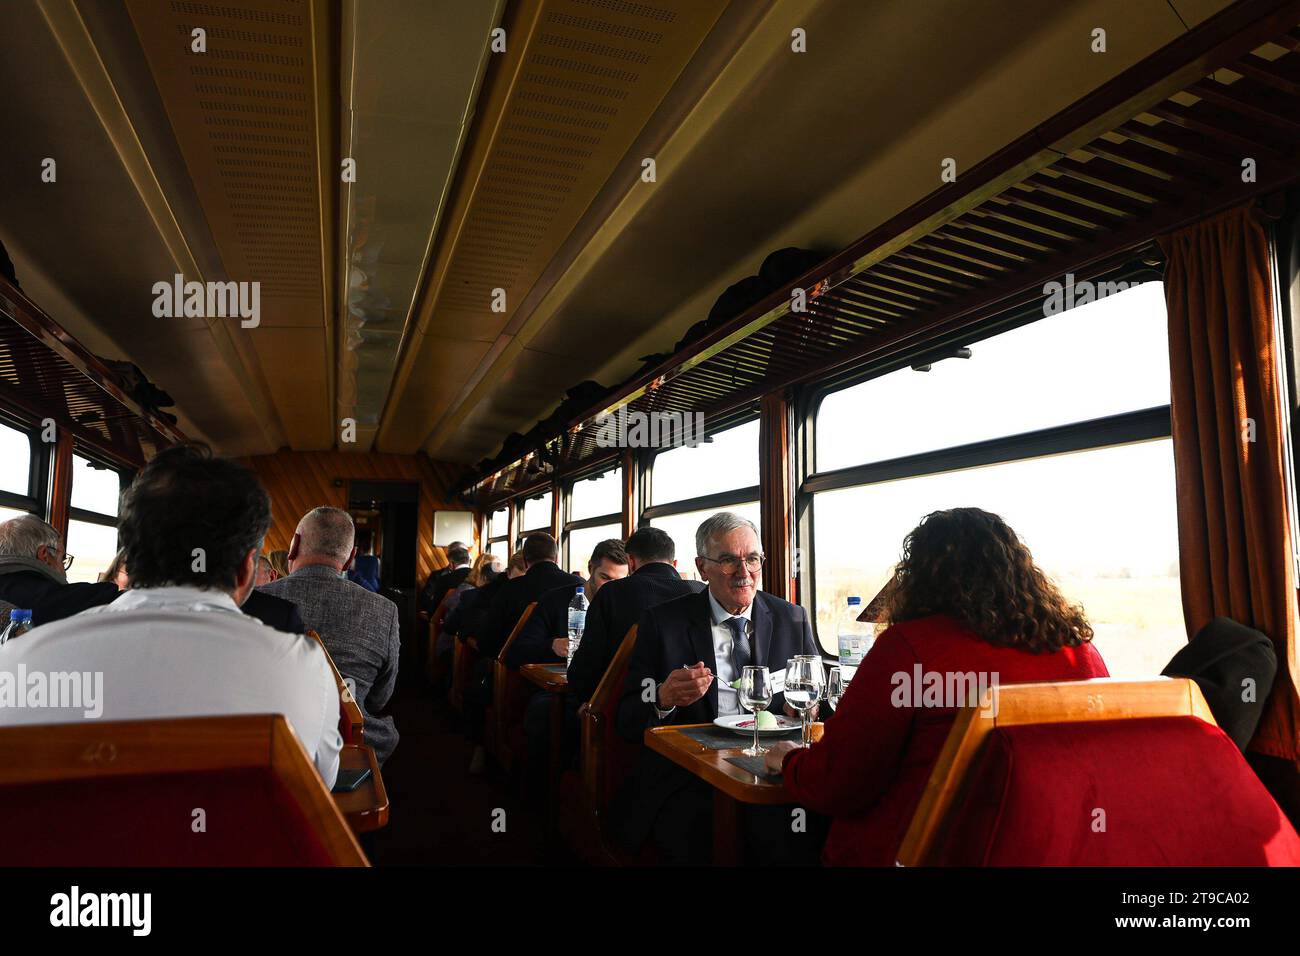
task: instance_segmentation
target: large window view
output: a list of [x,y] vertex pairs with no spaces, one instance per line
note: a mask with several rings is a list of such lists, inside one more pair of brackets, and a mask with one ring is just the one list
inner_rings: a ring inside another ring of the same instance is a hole
[[[718,511],[732,511],[759,524],[757,489],[759,481],[759,422],[755,420],[709,435],[711,440],[693,448],[688,446],[662,451],[653,460],[651,483],[651,504],[642,521],[664,529],[675,541],[679,573],[685,578],[698,579],[695,563],[695,532],[702,521]],[[706,504],[701,499],[707,496],[713,499]]]
[[548,491],[540,496],[528,499],[524,502],[521,533],[542,530],[549,531],[551,527],[552,515],[552,492]]
[[651,505],[661,505],[717,493],[759,485],[759,422],[754,421],[709,435],[710,440],[693,447],[685,446],[661,452],[654,458]]
[[496,554],[503,557],[503,560],[508,560],[510,550],[509,541],[509,508],[505,507],[490,512],[487,523],[487,545],[486,552]]
[[26,496],[30,494],[31,448],[30,437],[25,433],[0,422],[0,492],[7,492],[13,495]]
[[[1018,533],[1069,600],[1081,603],[1096,633],[1095,644],[1115,677],[1157,674],[1186,638],[1181,609],[1172,445],[1166,438],[1042,457],[1020,460],[821,491],[813,496],[814,599],[819,640],[828,651],[835,652],[837,618],[848,595],[859,594],[866,603],[888,579],[907,533],[930,511],[969,505],[999,513]],[[1168,405],[1169,387],[1164,304],[1160,283],[1153,282],[973,344],[971,358],[938,361],[928,373],[905,368],[827,396],[816,418],[817,473],[995,438],[1006,440],[1007,458],[1015,459],[1019,433]],[[1096,445],[1106,446],[1104,422]]]
[[75,558],[67,573],[69,582],[94,582],[108,568],[117,550],[117,532],[116,528],[121,481],[120,473],[79,455],[74,455],[71,500],[71,518],[68,529],[67,553]]
[[567,522],[565,526],[565,568],[586,577],[588,560],[595,545],[606,539],[622,539],[622,468],[616,467],[597,475],[573,482],[569,493]]

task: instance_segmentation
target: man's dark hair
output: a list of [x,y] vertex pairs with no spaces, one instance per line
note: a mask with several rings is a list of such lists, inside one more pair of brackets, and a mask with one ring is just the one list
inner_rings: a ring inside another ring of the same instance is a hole
[[675,543],[672,537],[660,527],[643,526],[629,537],[625,546],[627,553],[642,563],[675,560],[676,554]]
[[119,539],[133,587],[145,588],[184,584],[205,588],[234,589],[242,560],[250,550],[260,550],[271,521],[271,500],[254,474],[234,461],[213,456],[208,446],[196,443],[165,448],[143,468],[121,498]]
[[534,532],[525,538],[522,551],[525,562],[530,565],[538,562],[549,561],[555,562],[558,557],[558,548],[556,540],[547,532]]
[[452,566],[463,564],[469,562],[470,558],[469,551],[463,546],[458,546],[454,545],[448,548],[447,553],[448,559]]
[[623,565],[628,565],[628,556],[622,541],[618,539],[607,539],[598,543],[594,548],[588,564],[588,571],[594,571],[602,561],[607,559],[616,564]]

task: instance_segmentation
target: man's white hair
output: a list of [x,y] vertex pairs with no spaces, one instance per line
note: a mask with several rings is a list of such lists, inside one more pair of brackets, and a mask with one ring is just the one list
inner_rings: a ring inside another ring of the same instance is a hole
[[355,529],[351,515],[342,509],[322,506],[314,509],[302,518],[298,526],[298,531],[301,535],[300,552],[302,556],[317,556],[337,559],[341,563],[347,560],[354,545]]
[[0,523],[0,555],[21,557],[36,558],[39,548],[43,546],[56,553],[61,547],[61,536],[52,526],[40,519],[30,515],[24,515]]
[[740,528],[750,528],[761,540],[761,535],[758,528],[752,521],[732,512],[721,512],[711,516],[699,525],[695,537],[696,555],[702,557],[715,557],[708,554],[709,545],[718,538]]

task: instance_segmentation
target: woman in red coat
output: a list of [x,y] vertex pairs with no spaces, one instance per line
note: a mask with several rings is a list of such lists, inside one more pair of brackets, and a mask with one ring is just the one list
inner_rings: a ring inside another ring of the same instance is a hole
[[785,786],[795,802],[833,818],[822,857],[828,865],[892,865],[961,700],[945,699],[935,689],[963,686],[957,675],[991,685],[1108,677],[1104,662],[1091,644],[1092,631],[1079,607],[1070,605],[1041,571],[1022,542],[1000,517],[972,507],[931,513],[908,535],[892,586],[886,616],[891,626],[881,634],[853,677],[820,741],[806,750],[785,742],[775,745],[766,758],[769,769],[782,772]]

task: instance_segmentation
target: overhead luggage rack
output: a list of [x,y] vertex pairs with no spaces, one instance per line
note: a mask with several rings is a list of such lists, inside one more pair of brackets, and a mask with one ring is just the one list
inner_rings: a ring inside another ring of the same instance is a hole
[[0,277],[0,404],[24,411],[37,422],[51,418],[59,428],[67,429],[80,441],[128,465],[140,466],[159,449],[187,440],[180,430],[134,400],[116,373],[81,344],[18,289]]
[[[1041,293],[1047,282],[1096,276],[1130,260],[1161,235],[1256,196],[1267,196],[1300,180],[1300,3],[1293,0],[1247,0],[1221,12],[972,168],[738,316],[624,385],[527,456],[492,474],[478,474],[469,486],[478,501],[491,502],[531,486],[553,471],[564,474],[616,456],[597,442],[596,419],[623,406],[641,412],[704,412],[711,422],[778,390],[923,347]],[[523,482],[519,476],[540,458],[546,465]],[[797,312],[795,290],[802,290],[806,308]]]

